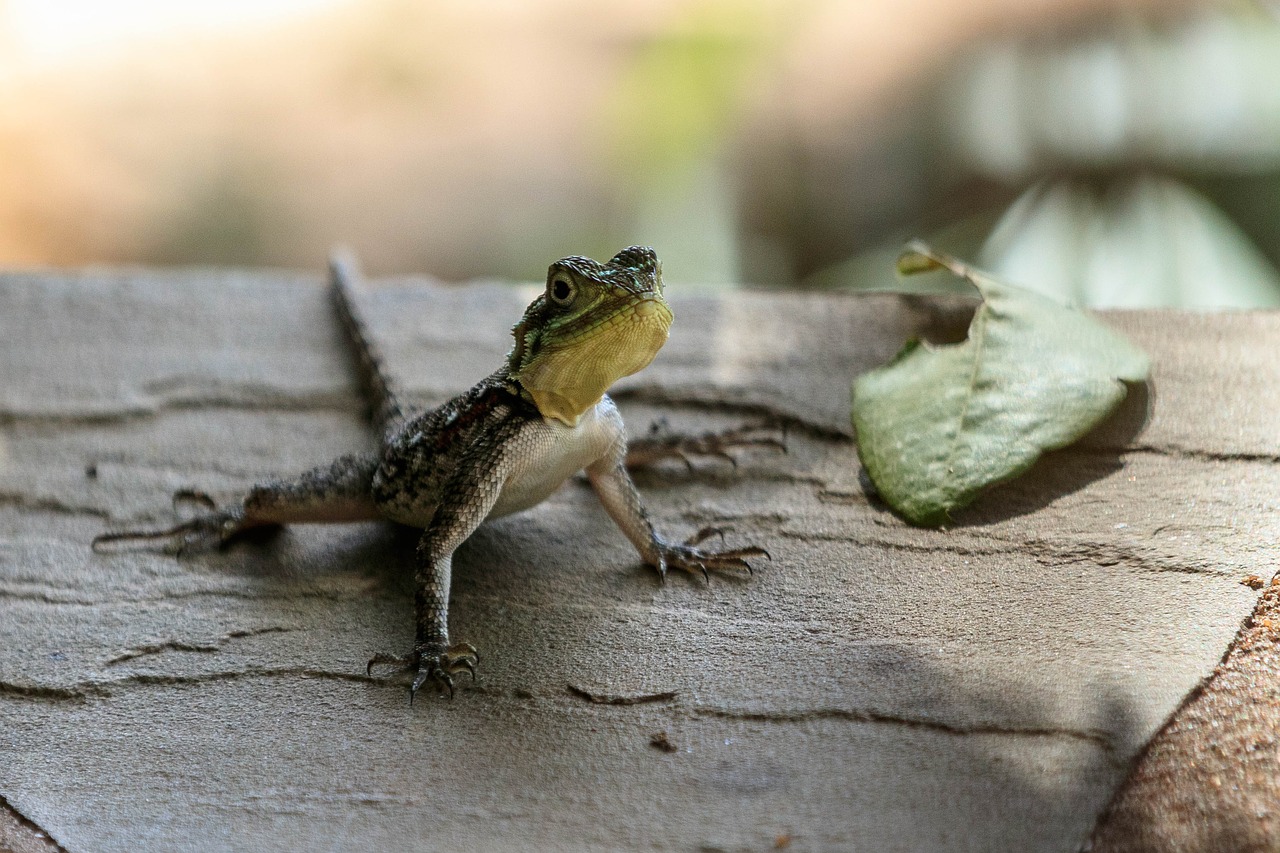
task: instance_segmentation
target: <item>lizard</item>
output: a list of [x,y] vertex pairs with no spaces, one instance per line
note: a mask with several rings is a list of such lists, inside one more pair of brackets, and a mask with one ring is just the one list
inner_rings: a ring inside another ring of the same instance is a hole
[[662,582],[671,568],[700,575],[708,582],[712,572],[752,572],[748,557],[770,557],[756,545],[711,552],[698,546],[719,530],[705,527],[681,543],[668,541],[655,532],[627,465],[693,454],[721,454],[731,446],[783,446],[782,442],[741,429],[684,440],[667,435],[629,444],[618,409],[606,392],[613,383],[648,366],[666,341],[674,315],[665,298],[660,261],[652,248],[633,245],[603,264],[582,256],[564,257],[549,266],[545,287],[513,329],[514,344],[502,366],[468,390],[436,408],[414,415],[393,383],[360,308],[360,276],[355,258],[342,250],[331,254],[330,280],[336,310],[352,346],[380,445],[376,453],[343,456],[294,478],[254,486],[240,503],[221,508],[204,493],[184,489],[173,497],[199,500],[208,512],[164,530],[103,533],[93,540],[93,548],[123,540],[227,541],[250,529],[294,523],[345,522],[386,519],[423,530],[415,554],[415,642],[406,654],[377,653],[367,662],[366,675],[383,666],[411,675],[409,702],[429,680],[453,696],[455,678],[465,672],[474,679],[480,653],[469,642],[451,642],[447,623],[453,552],[486,520],[521,511],[539,503],[576,472],[583,471],[607,513]]

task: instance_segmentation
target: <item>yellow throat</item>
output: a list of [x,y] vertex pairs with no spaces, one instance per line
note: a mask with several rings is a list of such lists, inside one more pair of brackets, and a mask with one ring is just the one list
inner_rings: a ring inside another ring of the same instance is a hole
[[660,264],[650,248],[632,247],[617,254],[607,265],[579,257],[564,258],[549,267],[547,291],[529,306],[521,323],[515,327],[516,345],[509,356],[509,373],[527,392],[543,416],[574,426],[586,411],[595,406],[613,383],[648,366],[666,341],[673,315],[663,296]]

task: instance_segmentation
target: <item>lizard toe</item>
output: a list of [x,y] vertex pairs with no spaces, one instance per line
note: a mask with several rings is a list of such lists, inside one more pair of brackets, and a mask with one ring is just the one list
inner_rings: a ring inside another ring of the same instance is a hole
[[234,510],[223,510],[203,515],[161,530],[132,530],[100,534],[91,541],[91,550],[102,553],[102,546],[114,543],[160,541],[175,549],[179,554],[191,546],[223,545],[243,529],[244,523],[243,514]]
[[445,649],[417,648],[406,655],[376,654],[367,662],[366,674],[372,677],[375,666],[391,666],[388,678],[409,674],[413,676],[409,689],[409,699],[412,704],[418,692],[429,682],[434,683],[452,699],[455,692],[455,676],[465,672],[475,681],[475,672],[479,659],[478,651],[470,643],[458,643]]
[[393,673],[411,671],[415,670],[418,665],[418,659],[413,655],[402,656],[385,653],[377,653],[370,658],[366,667],[366,675],[371,677],[375,666],[393,666]]
[[[666,568],[673,568],[704,577],[704,581],[710,582],[711,573],[742,572],[752,576],[754,572],[746,557],[769,556],[765,549],[753,546],[717,551],[704,551],[687,542],[681,545],[659,542],[660,557],[657,568],[664,577]],[[689,539],[695,543],[719,532],[713,528],[705,528]]]

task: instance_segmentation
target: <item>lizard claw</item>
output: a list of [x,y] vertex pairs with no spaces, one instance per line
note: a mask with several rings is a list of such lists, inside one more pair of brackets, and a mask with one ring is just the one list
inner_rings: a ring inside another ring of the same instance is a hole
[[674,544],[657,540],[658,559],[652,564],[665,584],[667,569],[674,568],[693,574],[701,574],[705,582],[709,583],[712,572],[743,570],[749,575],[755,574],[746,557],[761,556],[772,559],[765,549],[753,546],[715,552],[702,550],[693,546],[701,541],[721,532],[714,528],[704,528],[682,544]]
[[438,666],[433,665],[429,668],[420,667],[410,687],[409,698],[411,707],[417,692],[428,679],[436,682],[446,689],[450,700],[454,698],[455,693],[452,675]]
[[379,653],[370,658],[366,668],[366,674],[372,677],[374,666],[389,665],[399,672],[415,673],[409,689],[409,699],[411,706],[419,689],[429,681],[436,682],[452,700],[454,693],[454,676],[466,671],[475,681],[475,670],[479,660],[478,650],[470,644],[462,642],[433,653],[429,647],[414,650],[409,655],[401,656]]
[[666,559],[660,555],[656,562],[651,564],[659,576],[659,582],[661,586],[666,586],[667,574],[668,569]]
[[166,529],[156,530],[134,530],[100,534],[91,541],[91,549],[96,552],[102,552],[101,546],[116,542],[169,540],[177,543],[179,552],[185,550],[188,545],[203,540],[212,540],[220,545],[225,543],[243,528],[243,515],[237,511],[219,511],[183,522]]
[[181,503],[188,502],[197,503],[212,511],[217,511],[217,503],[209,494],[203,491],[194,489],[181,489],[173,493],[171,500],[172,505],[175,510],[179,507]]
[[212,544],[223,545],[247,527],[241,507],[219,510],[216,501],[208,493],[194,489],[180,489],[172,495],[172,504],[176,511],[185,502],[195,503],[209,511],[205,514],[194,517],[165,529],[151,530],[131,530],[100,534],[91,541],[91,549],[96,552],[102,552],[101,546],[116,542],[169,540],[175,547],[176,553],[180,555],[190,546],[200,544]]
[[366,668],[366,675],[372,678],[374,666],[390,665],[394,667],[398,670],[407,670],[416,668],[416,662],[413,661],[413,656],[398,656],[385,653],[377,653],[369,659]]

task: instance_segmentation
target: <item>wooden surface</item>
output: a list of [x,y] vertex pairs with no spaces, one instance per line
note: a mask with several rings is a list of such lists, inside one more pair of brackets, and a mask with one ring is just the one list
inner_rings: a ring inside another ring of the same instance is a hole
[[[1240,579],[1274,572],[1280,501],[1279,315],[1105,314],[1154,356],[1153,417],[1140,434],[1141,398],[1097,434],[988,496],[947,531],[914,530],[865,494],[848,423],[849,382],[946,312],[891,297],[738,294],[681,300],[678,280],[668,284],[677,318],[669,345],[650,368],[620,386],[618,398],[633,433],[664,417],[676,429],[706,430],[772,414],[788,421],[790,453],[665,469],[638,478],[656,525],[675,536],[713,523],[774,553],[752,581],[656,584],[581,482],[571,482],[540,507],[484,528],[456,558],[452,633],[481,648],[480,676],[451,702],[426,695],[410,709],[403,688],[363,676],[370,653],[402,648],[412,639],[409,569],[413,538],[379,525],[291,530],[271,539],[178,558],[152,549],[93,555],[87,542],[104,529],[169,521],[171,491],[196,486],[230,499],[255,482],[370,446],[343,344],[319,277],[283,273],[132,270],[0,277],[0,732],[0,796],[67,850],[590,849],[1075,851],[1145,745],[1218,662],[1260,596]],[[529,292],[490,285],[454,287],[400,279],[371,292],[368,309],[395,373],[427,404],[464,388],[499,363]],[[1250,808],[1247,785],[1233,808]]]

